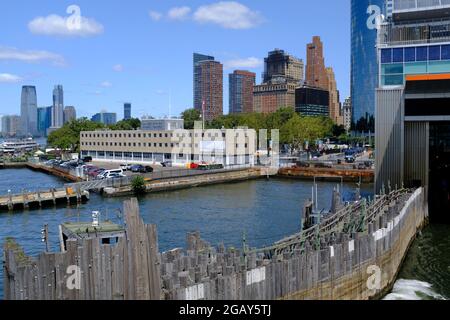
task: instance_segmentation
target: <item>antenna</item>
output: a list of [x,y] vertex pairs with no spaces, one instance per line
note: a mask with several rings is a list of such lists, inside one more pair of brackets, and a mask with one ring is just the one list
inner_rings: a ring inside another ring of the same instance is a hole
[[171,119],[171,111],[172,107],[171,98],[171,90],[169,90],[169,113],[168,117],[169,115],[169,119]]

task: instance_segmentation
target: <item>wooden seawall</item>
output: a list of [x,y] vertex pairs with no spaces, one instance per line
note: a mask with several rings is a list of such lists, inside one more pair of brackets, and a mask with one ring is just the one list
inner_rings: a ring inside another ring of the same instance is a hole
[[331,168],[281,168],[278,173],[279,177],[295,179],[300,179],[311,180],[318,177],[324,180],[338,180],[342,178],[345,182],[356,182],[360,181],[364,183],[370,183],[374,182],[374,171],[372,170],[341,169]]
[[[26,257],[14,241],[8,240],[5,246],[5,299],[130,299],[219,300],[330,299],[377,299],[391,288],[409,247],[417,233],[426,222],[428,214],[423,188],[413,192],[399,192],[386,196],[373,204],[376,215],[366,215],[368,223],[357,233],[331,232],[320,238],[312,238],[306,241],[279,243],[277,250],[238,250],[221,246],[215,249],[200,238],[198,233],[187,234],[187,250],[177,249],[159,254],[155,226],[146,226],[139,217],[137,200],[126,201],[124,207],[127,228],[126,237],[119,239],[118,245],[101,245],[98,239],[83,240],[79,243],[69,241],[67,252],[54,254],[41,254],[36,260]],[[79,271],[80,287],[74,290],[68,289],[67,283],[70,279],[72,267]],[[363,210],[354,215],[364,214]]]

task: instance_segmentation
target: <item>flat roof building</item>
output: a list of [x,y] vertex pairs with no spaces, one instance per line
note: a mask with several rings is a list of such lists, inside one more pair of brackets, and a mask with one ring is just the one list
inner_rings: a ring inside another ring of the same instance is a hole
[[296,106],[296,112],[303,116],[320,116],[329,117],[329,98],[330,96],[328,91],[324,89],[308,86],[303,86],[295,90]]
[[152,131],[166,131],[184,129],[184,119],[172,118],[155,119],[153,118],[142,118],[141,121],[141,130]]

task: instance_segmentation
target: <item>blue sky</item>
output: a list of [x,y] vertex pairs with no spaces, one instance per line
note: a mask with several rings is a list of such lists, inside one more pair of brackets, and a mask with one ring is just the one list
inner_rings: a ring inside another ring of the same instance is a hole
[[[306,45],[315,34],[321,36],[324,43],[326,65],[334,67],[342,100],[350,93],[350,1],[322,0],[313,1],[297,0],[266,1],[262,0],[240,0],[235,2],[203,0],[184,1],[168,0],[70,0],[16,0],[0,2],[0,114],[18,114],[20,110],[20,94],[22,85],[37,85],[38,106],[48,106],[52,104],[52,89],[55,84],[63,84],[65,92],[65,105],[75,105],[79,116],[89,116],[103,109],[118,113],[119,119],[123,114],[123,102],[128,101],[133,104],[133,116],[145,115],[162,116],[169,114],[169,91],[172,98],[172,115],[176,115],[192,105],[192,52],[198,52],[213,55],[224,64],[224,112],[228,112],[228,74],[235,68],[250,70],[257,73],[257,82],[261,82],[262,62],[267,53],[275,48],[280,48],[306,61]],[[74,4],[81,8],[81,29],[67,29],[66,18],[70,16],[65,9]]]

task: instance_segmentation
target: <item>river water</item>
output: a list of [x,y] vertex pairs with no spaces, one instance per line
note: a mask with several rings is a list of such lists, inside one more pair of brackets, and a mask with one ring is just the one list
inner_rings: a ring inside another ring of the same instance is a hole
[[[311,195],[312,182],[271,179],[220,185],[147,195],[139,199],[141,215],[146,223],[155,223],[158,229],[160,252],[185,246],[186,232],[199,230],[203,238],[214,245],[223,242],[228,246],[242,247],[242,234],[246,234],[247,244],[253,247],[263,247],[300,230],[302,205]],[[34,211],[11,213],[0,213],[0,244],[6,237],[14,237],[29,255],[36,256],[45,249],[40,239],[43,224],[49,225],[51,251],[58,251],[58,224],[70,221],[89,221],[92,210],[100,210],[103,219],[108,219],[118,223],[123,222],[121,211],[125,198],[106,199],[91,192],[91,201],[77,207],[61,207]],[[416,291],[420,293],[418,298],[439,298],[440,295],[450,297],[450,255],[445,251],[450,244],[450,229],[446,226],[432,226],[425,230],[413,246],[400,276],[406,280],[399,281],[393,293],[386,298],[393,299],[403,298],[410,299],[415,296]],[[9,170],[0,170],[0,194],[6,194],[10,189],[12,193],[62,186],[64,182],[55,177],[25,169]],[[336,184],[324,182],[318,185],[320,202],[325,210],[331,206],[331,192]],[[355,184],[344,184],[344,196],[348,201],[354,197]],[[361,191],[363,196],[371,196],[373,185],[364,185]],[[0,299],[3,291],[3,271],[0,267]]]

